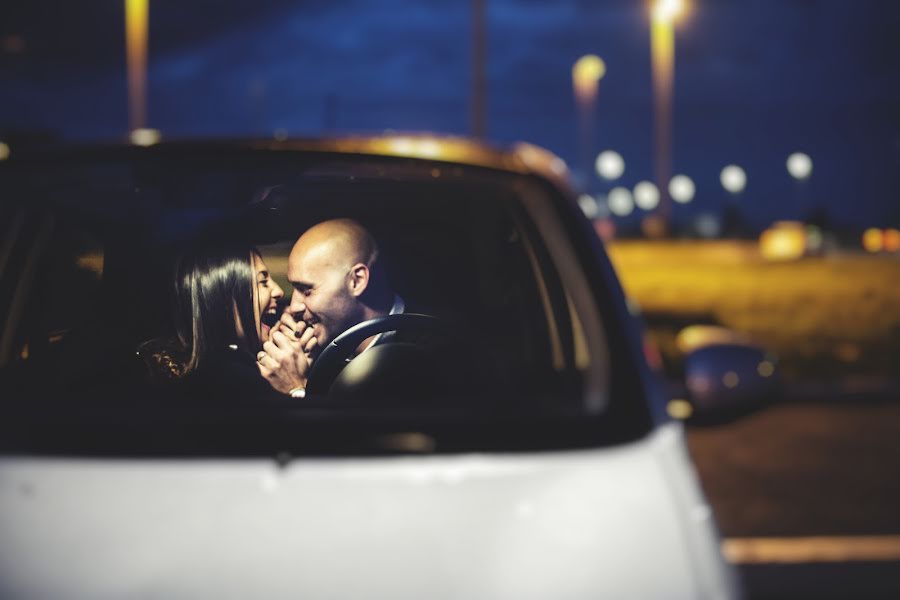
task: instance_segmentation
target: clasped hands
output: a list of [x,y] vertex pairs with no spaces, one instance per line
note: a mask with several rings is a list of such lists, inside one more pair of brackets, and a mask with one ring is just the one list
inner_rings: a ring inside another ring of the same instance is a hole
[[286,311],[281,316],[279,321],[271,330],[269,339],[263,343],[262,349],[257,355],[257,366],[261,374],[275,390],[285,394],[298,390],[305,389],[312,359],[311,354],[318,342],[313,333],[313,328],[301,320],[297,321],[292,314]]

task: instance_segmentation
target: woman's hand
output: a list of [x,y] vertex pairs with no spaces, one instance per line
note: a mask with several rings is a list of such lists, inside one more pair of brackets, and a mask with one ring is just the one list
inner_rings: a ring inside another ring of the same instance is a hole
[[313,337],[313,328],[301,320],[297,321],[291,313],[285,311],[281,316],[273,331],[280,331],[289,338],[292,342],[296,342],[300,349],[309,357],[314,349],[317,345],[317,339]]

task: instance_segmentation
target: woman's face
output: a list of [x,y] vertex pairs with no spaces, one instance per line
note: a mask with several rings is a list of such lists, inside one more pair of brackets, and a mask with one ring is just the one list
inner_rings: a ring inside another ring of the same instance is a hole
[[273,315],[277,314],[277,301],[284,296],[282,288],[271,278],[267,268],[261,256],[253,253],[253,269],[256,282],[256,301],[255,313],[258,335],[261,343],[269,340],[270,327],[263,322],[263,315],[269,314]]

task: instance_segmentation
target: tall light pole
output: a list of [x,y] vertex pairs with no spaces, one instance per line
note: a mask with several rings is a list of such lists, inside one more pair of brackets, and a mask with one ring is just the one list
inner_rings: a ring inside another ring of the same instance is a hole
[[822,226],[827,224],[823,207],[815,202],[810,202],[808,196],[808,186],[807,182],[812,173],[813,167],[812,159],[807,154],[800,152],[795,152],[788,157],[786,164],[787,169],[794,181],[798,207],[802,219],[807,220],[810,224]]
[[472,12],[472,66],[471,133],[473,137],[483,139],[486,135],[486,84],[485,65],[486,43],[485,11],[484,0],[472,0],[471,8]]
[[129,125],[132,132],[144,129],[146,125],[147,49],[149,0],[125,0],[126,51],[127,67],[127,79],[129,103]]
[[727,236],[736,236],[744,233],[744,224],[739,204],[739,200],[747,184],[747,175],[743,168],[737,165],[731,164],[722,169],[720,176],[720,181],[724,189],[729,193],[722,220],[722,232]]
[[654,103],[654,174],[657,186],[661,193],[659,211],[658,224],[647,223],[647,231],[663,236],[668,232],[670,225],[671,202],[668,187],[672,171],[672,124],[675,46],[674,45],[674,22],[685,10],[684,0],[656,0],[651,10],[651,60]]
[[579,169],[585,178],[585,188],[593,171],[591,142],[593,130],[593,120],[600,79],[605,75],[606,66],[603,60],[595,55],[585,55],[576,61],[572,69],[573,89],[577,106],[578,116],[579,158]]

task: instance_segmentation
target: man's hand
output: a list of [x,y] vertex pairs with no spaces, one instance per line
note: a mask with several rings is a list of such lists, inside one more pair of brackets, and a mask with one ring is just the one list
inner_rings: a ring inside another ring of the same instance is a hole
[[304,328],[298,336],[294,334],[290,337],[285,334],[281,322],[277,330],[273,330],[269,340],[263,344],[263,350],[257,354],[257,365],[261,374],[275,390],[286,394],[295,389],[306,387],[308,374],[311,362],[309,355],[305,351],[306,347],[314,347],[317,341],[312,335],[312,328],[307,327],[301,322]]

